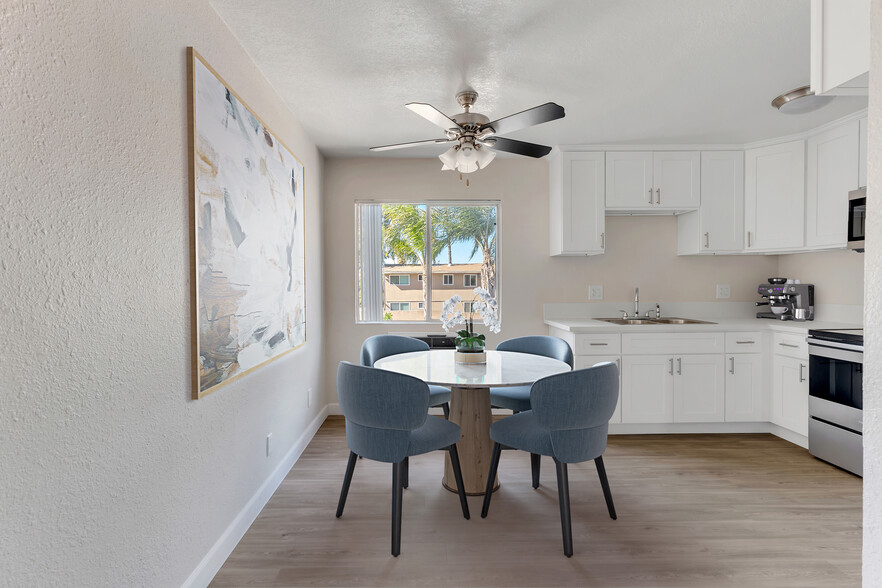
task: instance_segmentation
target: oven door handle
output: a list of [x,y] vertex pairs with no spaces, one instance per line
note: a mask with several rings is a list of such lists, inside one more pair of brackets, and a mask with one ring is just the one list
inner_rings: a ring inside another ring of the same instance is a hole
[[817,345],[809,344],[809,355],[860,364],[863,364],[863,352],[856,351]]

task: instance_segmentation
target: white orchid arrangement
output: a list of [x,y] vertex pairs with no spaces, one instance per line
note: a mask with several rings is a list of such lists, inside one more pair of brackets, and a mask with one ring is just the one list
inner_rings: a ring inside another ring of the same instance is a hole
[[493,333],[499,333],[501,329],[497,302],[486,289],[477,286],[473,291],[475,295],[471,304],[471,309],[466,317],[462,311],[457,309],[457,305],[462,301],[461,296],[455,295],[446,300],[443,305],[440,319],[444,329],[447,333],[458,324],[466,324],[467,328],[457,332],[456,344],[475,349],[483,349],[485,336],[473,332],[473,319],[475,311],[479,314],[485,326]]

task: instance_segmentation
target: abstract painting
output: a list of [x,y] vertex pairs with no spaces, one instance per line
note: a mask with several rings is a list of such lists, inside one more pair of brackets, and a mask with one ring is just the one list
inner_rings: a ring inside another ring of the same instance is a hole
[[193,48],[189,48],[192,158],[191,185],[193,196],[194,235],[191,240],[193,255],[194,398],[199,398],[306,343],[304,197],[304,166]]

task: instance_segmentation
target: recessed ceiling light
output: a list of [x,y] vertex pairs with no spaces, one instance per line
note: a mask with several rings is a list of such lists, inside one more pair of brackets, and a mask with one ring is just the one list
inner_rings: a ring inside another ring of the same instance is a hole
[[816,110],[828,104],[833,100],[833,96],[817,96],[810,90],[810,86],[803,86],[781,95],[775,98],[770,104],[781,112],[787,114],[802,114]]

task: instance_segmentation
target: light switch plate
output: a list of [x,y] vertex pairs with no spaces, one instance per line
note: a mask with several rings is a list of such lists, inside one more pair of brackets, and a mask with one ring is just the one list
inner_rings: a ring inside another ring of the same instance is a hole
[[589,300],[603,300],[603,285],[589,285]]
[[730,289],[730,285],[726,284],[716,284],[716,299],[729,299],[731,294]]

